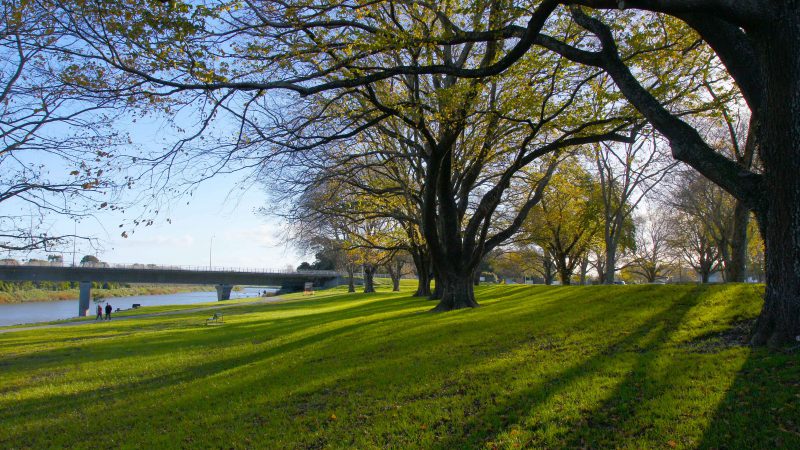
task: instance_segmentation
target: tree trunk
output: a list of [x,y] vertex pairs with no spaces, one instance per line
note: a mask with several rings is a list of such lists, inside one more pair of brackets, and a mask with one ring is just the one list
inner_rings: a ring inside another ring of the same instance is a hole
[[433,289],[429,297],[430,300],[439,300],[442,295],[442,289],[443,285],[440,279],[438,270],[431,256],[431,272],[433,284]]
[[429,297],[431,293],[430,285],[431,281],[430,270],[431,270],[430,265],[429,258],[425,255],[414,252],[412,255],[417,273],[418,283],[418,287],[413,297]]
[[586,277],[587,275],[589,262],[588,255],[586,255],[581,259],[580,268],[580,285],[586,285]]
[[559,275],[562,285],[570,285],[571,283],[572,272],[566,269],[560,269],[559,271]]
[[708,270],[704,269],[703,268],[700,272],[701,279],[701,283],[706,284],[709,282],[710,274]]
[[545,285],[552,285],[554,277],[554,265],[549,253],[545,251],[543,258],[543,276]]
[[756,212],[765,240],[766,280],[765,301],[752,338],[752,344],[776,346],[800,341],[800,1],[787,2],[774,2],[774,18],[757,41],[764,64],[763,78],[764,92],[760,113],[763,118],[759,140],[764,171],[765,196],[761,210]]
[[347,270],[348,274],[348,292],[350,293],[354,293],[355,291],[354,272],[354,268],[350,267],[349,266]]
[[597,255],[598,259],[596,263],[596,267],[598,275],[598,280],[599,284],[605,284],[606,274],[605,267],[605,260],[604,262],[599,254]]
[[427,297],[431,296],[431,290],[430,286],[431,282],[430,275],[427,270],[422,272],[418,272],[418,286],[416,291],[413,297]]
[[737,201],[734,212],[732,231],[732,235],[730,241],[730,258],[726,267],[726,280],[729,282],[744,282],[746,278],[747,244],[747,235],[750,213],[749,209],[741,201]]
[[605,263],[605,272],[603,277],[603,284],[614,284],[615,278],[615,273],[617,245],[615,242],[606,242]]
[[437,287],[440,282],[443,286],[441,300],[433,310],[441,312],[464,308],[473,308],[479,306],[474,297],[474,287],[472,273],[466,275],[460,274],[450,274],[445,278],[437,277]]
[[364,288],[363,293],[375,293],[374,282],[374,276],[376,269],[376,267],[370,264],[366,264],[363,269],[364,273]]
[[393,292],[398,292],[400,289],[400,279],[402,275],[402,270],[403,262],[398,258],[392,258],[386,266],[390,276],[392,283],[393,288],[392,289]]

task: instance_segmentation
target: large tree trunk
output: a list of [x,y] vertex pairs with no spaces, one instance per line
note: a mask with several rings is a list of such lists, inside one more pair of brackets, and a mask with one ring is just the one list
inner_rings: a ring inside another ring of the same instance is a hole
[[443,284],[438,276],[434,276],[433,283],[434,287],[429,298],[431,300],[438,300],[442,298],[443,292]]
[[374,280],[374,276],[376,269],[376,267],[370,264],[365,264],[363,269],[364,275],[364,288],[363,293],[375,293]]
[[442,283],[442,295],[439,303],[433,310],[441,312],[464,308],[470,308],[479,306],[474,297],[474,289],[472,273],[465,274],[449,274],[442,278],[440,273],[437,279],[437,284]]
[[726,265],[726,272],[725,277],[727,282],[744,282],[746,278],[747,244],[747,235],[750,213],[749,209],[741,201],[737,201],[734,212],[732,231],[730,242],[730,250],[729,259]]
[[571,280],[572,272],[569,270],[565,268],[560,268],[559,271],[559,275],[562,285],[569,285],[571,284]]
[[435,264],[431,263],[433,279],[434,286],[429,297],[430,300],[438,300],[442,298],[443,285],[438,274]]
[[412,255],[417,274],[418,282],[418,287],[413,297],[429,297],[431,293],[430,285],[431,281],[431,271],[429,259],[426,255],[412,251]]
[[766,276],[765,302],[752,337],[753,344],[780,345],[800,340],[800,1],[774,2],[774,18],[758,40],[764,63],[764,96],[760,117],[764,118],[761,128],[762,133],[759,140],[764,171],[765,196],[762,210],[756,212],[765,242]]
[[431,297],[431,287],[430,289],[431,280],[430,273],[426,270],[422,272],[418,272],[418,286],[416,291],[413,297]]

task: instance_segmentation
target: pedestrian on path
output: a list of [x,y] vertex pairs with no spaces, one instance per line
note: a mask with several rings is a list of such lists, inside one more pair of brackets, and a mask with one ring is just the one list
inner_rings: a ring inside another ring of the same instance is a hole
[[107,302],[105,309],[105,318],[106,320],[110,320],[111,318],[112,307],[109,302],[108,304]]
[[103,318],[103,311],[101,305],[98,303],[96,310],[97,316],[96,315],[96,320],[102,320]]

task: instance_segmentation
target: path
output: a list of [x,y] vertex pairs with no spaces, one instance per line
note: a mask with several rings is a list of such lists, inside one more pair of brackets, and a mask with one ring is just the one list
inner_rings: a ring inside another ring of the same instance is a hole
[[[111,319],[115,322],[126,320],[179,314],[199,312],[241,306],[257,305],[261,304],[272,303],[283,299],[278,296],[264,298],[251,302],[246,302],[184,309],[151,313],[124,316]],[[63,322],[54,324],[42,325],[34,325],[0,329],[0,334],[12,332],[44,329],[73,326],[86,325],[96,323],[96,320],[84,320],[82,321]]]

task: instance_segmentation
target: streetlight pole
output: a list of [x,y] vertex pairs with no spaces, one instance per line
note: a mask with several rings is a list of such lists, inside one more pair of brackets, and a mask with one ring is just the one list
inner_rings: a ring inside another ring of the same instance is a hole
[[211,270],[212,266],[212,256],[213,240],[215,236],[216,235],[212,235],[210,240],[209,253],[209,270]]
[[77,225],[77,222],[74,218],[74,226],[73,241],[72,262],[72,267],[75,267],[76,246]]

